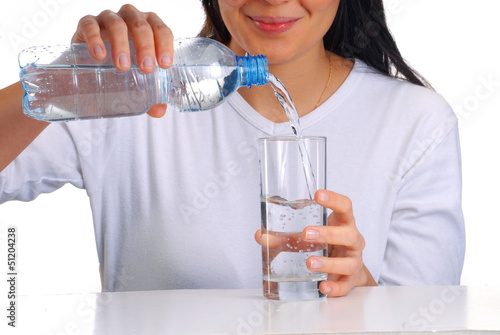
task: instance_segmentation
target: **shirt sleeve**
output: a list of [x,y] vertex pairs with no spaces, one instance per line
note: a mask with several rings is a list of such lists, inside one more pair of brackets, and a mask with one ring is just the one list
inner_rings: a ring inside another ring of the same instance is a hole
[[461,204],[461,160],[458,127],[456,121],[454,126],[440,137],[442,139],[426,152],[421,159],[402,177],[394,206],[383,263],[379,279],[380,285],[459,285],[465,251],[465,230]]
[[77,149],[72,136],[65,123],[53,123],[48,126],[14,161],[0,173],[0,204],[10,200],[30,201],[36,198],[40,193],[48,193],[58,189],[68,182],[79,188],[83,188],[84,184]]

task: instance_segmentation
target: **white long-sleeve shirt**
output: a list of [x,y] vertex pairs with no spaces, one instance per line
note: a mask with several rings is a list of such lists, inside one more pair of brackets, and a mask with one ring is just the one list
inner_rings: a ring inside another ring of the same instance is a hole
[[[31,201],[40,193],[51,192],[68,183],[87,190],[92,209],[103,291],[197,288],[256,288],[262,285],[260,246],[254,240],[254,232],[260,228],[260,198],[257,138],[292,134],[289,123],[273,123],[251,108],[239,94],[235,93],[228,98],[228,102],[210,111],[182,113],[171,110],[161,120],[143,116],[51,124],[23,153],[0,174],[0,203],[12,199]],[[357,227],[367,241],[362,258],[375,279],[381,285],[458,284],[464,259],[465,241],[464,225],[461,207],[461,167],[457,120],[449,106],[436,92],[382,75],[357,60],[351,73],[337,92],[318,108],[300,119],[304,135],[327,137],[327,188],[352,198]]]

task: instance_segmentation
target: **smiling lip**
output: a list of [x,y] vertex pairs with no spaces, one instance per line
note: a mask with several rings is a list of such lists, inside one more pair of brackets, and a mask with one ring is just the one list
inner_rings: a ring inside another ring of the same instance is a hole
[[282,33],[289,30],[298,20],[297,18],[281,17],[250,17],[258,29],[265,33],[271,34],[275,34]]

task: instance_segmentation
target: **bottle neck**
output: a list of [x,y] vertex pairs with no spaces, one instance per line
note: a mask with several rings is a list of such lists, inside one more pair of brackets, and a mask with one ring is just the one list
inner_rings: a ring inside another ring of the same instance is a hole
[[237,63],[240,80],[240,86],[246,86],[250,89],[252,85],[266,85],[269,81],[269,71],[267,57],[262,55],[251,56],[247,54],[246,56],[236,56]]

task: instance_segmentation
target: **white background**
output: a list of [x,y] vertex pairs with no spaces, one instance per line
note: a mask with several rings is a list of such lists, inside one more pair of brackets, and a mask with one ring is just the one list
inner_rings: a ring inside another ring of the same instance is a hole
[[[466,220],[467,238],[467,249],[462,281],[463,285],[500,285],[500,244],[497,239],[500,234],[500,173],[500,130],[500,70],[498,63],[500,52],[498,11],[500,4],[497,0],[384,0],[391,29],[403,55],[413,67],[423,74],[454,108],[460,121],[463,162],[463,207]],[[41,196],[31,203],[10,202],[0,206],[0,268],[6,272],[6,226],[15,225],[18,230],[19,272],[18,293],[25,294],[95,292],[100,290],[97,258],[89,203],[85,191],[66,186],[55,193]],[[0,89],[18,80],[17,53],[29,45],[69,43],[79,18],[87,14],[97,14],[104,9],[118,10],[123,3],[115,0],[63,0],[2,1],[0,8]],[[157,12],[172,29],[176,37],[197,35],[204,19],[199,0],[141,0],[129,1],[141,10]]]

